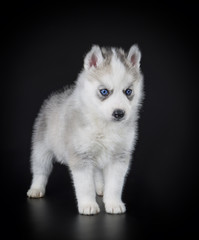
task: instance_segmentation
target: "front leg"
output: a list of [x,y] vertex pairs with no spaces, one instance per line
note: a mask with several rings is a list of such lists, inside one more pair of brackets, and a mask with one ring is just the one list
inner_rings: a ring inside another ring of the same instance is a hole
[[96,197],[93,172],[93,167],[89,166],[81,166],[83,167],[78,167],[71,169],[72,174],[73,178],[74,184],[77,200],[79,213],[82,214],[87,215],[91,215],[99,213],[100,210],[98,205],[96,201]]
[[105,184],[104,196],[103,200],[105,204],[105,209],[107,213],[116,214],[124,213],[126,210],[125,204],[123,203],[121,199],[122,191],[126,174],[128,169],[128,161],[120,162],[122,161],[115,160],[117,161],[113,162],[107,166],[104,170]]

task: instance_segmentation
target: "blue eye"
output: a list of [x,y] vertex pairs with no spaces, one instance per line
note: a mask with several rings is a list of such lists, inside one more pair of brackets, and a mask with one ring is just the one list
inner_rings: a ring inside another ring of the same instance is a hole
[[109,91],[106,89],[101,89],[100,92],[102,96],[108,96],[109,95]]
[[129,96],[132,94],[132,90],[130,89],[126,89],[125,92],[126,95]]

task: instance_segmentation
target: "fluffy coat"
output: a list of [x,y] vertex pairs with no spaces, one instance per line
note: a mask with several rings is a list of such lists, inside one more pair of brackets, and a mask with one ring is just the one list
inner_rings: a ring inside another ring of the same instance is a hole
[[141,53],[137,45],[133,45],[127,54],[122,49],[112,48],[102,48],[94,45],[84,58],[84,67],[79,75],[75,85],[59,93],[52,94],[44,103],[35,122],[32,141],[31,168],[33,176],[32,183],[27,195],[32,198],[38,198],[44,196],[48,178],[53,166],[53,159],[68,166],[70,170],[74,185],[77,201],[79,213],[88,215],[97,214],[100,210],[96,200],[96,193],[103,196],[104,205],[107,213],[117,214],[125,212],[126,208],[121,198],[125,177],[128,171],[137,136],[137,123],[139,111],[143,97],[143,77],[140,68]]

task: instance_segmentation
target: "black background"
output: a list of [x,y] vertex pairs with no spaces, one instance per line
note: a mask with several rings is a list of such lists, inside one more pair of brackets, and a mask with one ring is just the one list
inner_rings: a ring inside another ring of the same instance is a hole
[[[162,1],[158,4],[150,1],[148,3],[126,2],[104,3],[100,1],[80,4],[76,2],[55,3],[36,1],[19,2],[2,7],[1,22],[1,87],[1,96],[3,105],[1,109],[2,121],[2,137],[1,182],[2,218],[7,238],[11,236],[21,239],[156,239],[171,239],[186,236],[190,239],[198,232],[198,184],[197,129],[196,125],[197,105],[197,88],[198,78],[197,74],[198,52],[198,9],[196,4],[170,1]],[[120,216],[114,216],[106,214],[103,209],[97,217],[78,216],[74,193],[67,167],[56,164],[50,177],[45,198],[38,200],[30,200],[25,197],[31,181],[29,160],[32,126],[38,111],[44,99],[52,92],[72,83],[76,78],[82,67],[84,56],[93,44],[121,47],[127,51],[134,42],[138,44],[142,53],[141,67],[145,78],[145,91],[146,95],[139,123],[139,138],[133,158],[132,167],[126,182],[123,198],[127,205],[127,213]]]

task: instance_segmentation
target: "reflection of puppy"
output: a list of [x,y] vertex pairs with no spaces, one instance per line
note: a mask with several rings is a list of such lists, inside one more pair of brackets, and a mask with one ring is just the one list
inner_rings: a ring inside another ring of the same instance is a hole
[[95,46],[88,52],[84,60],[84,69],[80,74],[74,86],[62,92],[50,96],[44,103],[35,122],[32,145],[31,163],[33,176],[32,183],[27,195],[32,198],[44,197],[45,189],[49,175],[52,169],[52,162],[53,156],[59,162],[66,164],[70,169],[74,184],[78,205],[79,213],[89,215],[98,213],[100,210],[96,200],[96,193],[99,195],[104,195],[103,200],[105,204],[106,212],[116,214],[125,212],[125,206],[121,199],[122,191],[125,177],[128,170],[130,161],[136,138],[137,128],[138,111],[141,104],[143,89],[143,78],[139,68],[141,55],[137,46],[133,45],[127,54],[122,49],[110,48],[102,48]]

